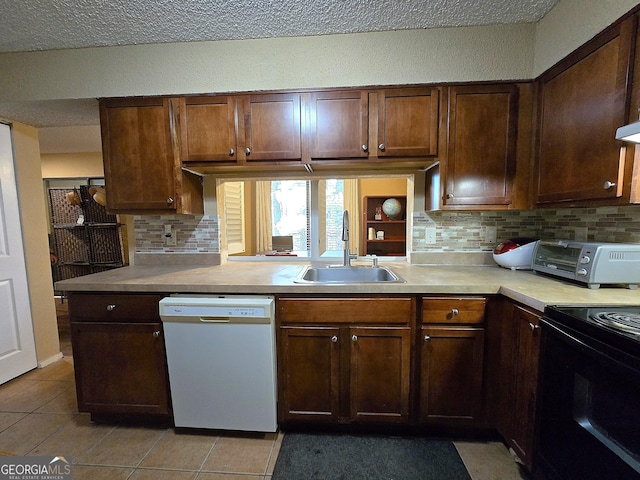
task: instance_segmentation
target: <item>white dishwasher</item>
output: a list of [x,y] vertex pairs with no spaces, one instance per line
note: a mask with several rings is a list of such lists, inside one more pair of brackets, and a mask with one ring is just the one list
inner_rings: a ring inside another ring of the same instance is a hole
[[170,386],[175,426],[182,427],[272,432],[277,430],[276,400],[277,396],[276,383],[275,326],[274,318],[275,304],[273,296],[258,296],[227,295],[221,296],[173,296],[162,299],[159,306],[164,329]]

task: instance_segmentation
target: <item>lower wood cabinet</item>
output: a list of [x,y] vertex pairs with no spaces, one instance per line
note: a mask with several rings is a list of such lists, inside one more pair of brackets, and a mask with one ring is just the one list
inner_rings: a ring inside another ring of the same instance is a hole
[[158,312],[158,305],[161,295],[94,294],[70,293],[69,298],[69,311],[78,405],[79,411],[95,414],[143,414],[169,416],[171,411],[167,368],[162,325]]
[[420,362],[421,367],[420,384],[420,422],[440,421],[471,422],[478,421],[482,415],[483,358],[484,344],[484,328],[438,326],[421,327],[422,344]]
[[504,315],[502,319],[499,380],[499,399],[497,407],[496,421],[498,430],[526,467],[531,471],[533,466],[539,358],[540,350],[540,336],[539,325],[540,313],[521,306],[509,301],[505,301]]
[[305,326],[307,327],[281,326],[278,332],[278,392],[279,420],[307,420],[315,422],[338,422],[340,413],[340,357],[339,343],[340,328]]
[[278,332],[278,378],[279,418],[280,422],[295,421],[342,423],[409,423],[412,326],[415,315],[415,300],[408,298],[386,298],[296,299],[279,299],[277,308]]
[[419,421],[423,423],[474,424],[481,422],[484,416],[483,407],[484,349],[485,331],[484,327],[486,299],[477,297],[460,298],[448,297],[423,297],[422,302],[422,325],[420,329],[420,358]]

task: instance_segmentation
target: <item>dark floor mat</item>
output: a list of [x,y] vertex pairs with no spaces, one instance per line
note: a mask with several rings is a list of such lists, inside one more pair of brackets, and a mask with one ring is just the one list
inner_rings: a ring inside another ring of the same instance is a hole
[[457,480],[471,480],[469,475],[455,447],[450,441],[413,437],[402,437],[287,433],[284,437],[271,480],[306,480],[310,479],[335,480]]

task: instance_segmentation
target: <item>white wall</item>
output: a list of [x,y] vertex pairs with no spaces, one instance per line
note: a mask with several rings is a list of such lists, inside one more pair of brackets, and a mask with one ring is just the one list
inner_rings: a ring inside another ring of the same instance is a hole
[[418,30],[308,37],[110,47],[23,53],[0,54],[0,102],[163,94],[246,91],[252,90],[393,84],[531,78],[532,72],[535,26],[531,24]]
[[511,79],[527,79],[535,77],[639,3],[631,0],[562,0],[536,25],[530,24],[431,29],[307,37],[127,46],[0,54],[0,102],[82,99],[113,96],[222,92],[300,88]]
[[536,25],[535,46],[535,57],[533,69],[534,78],[536,77],[570,53],[640,3],[634,0],[562,0]]
[[48,226],[40,163],[40,155],[37,129],[14,122],[12,127],[15,157],[16,177],[21,213],[24,246],[37,357],[39,364],[46,364],[53,359],[57,359],[60,352],[48,240]]

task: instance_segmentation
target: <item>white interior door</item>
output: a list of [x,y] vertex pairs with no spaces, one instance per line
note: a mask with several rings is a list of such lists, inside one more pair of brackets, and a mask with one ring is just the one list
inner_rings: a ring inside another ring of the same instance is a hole
[[36,367],[37,363],[31,311],[29,299],[22,233],[15,176],[11,131],[8,125],[0,123],[0,385]]

